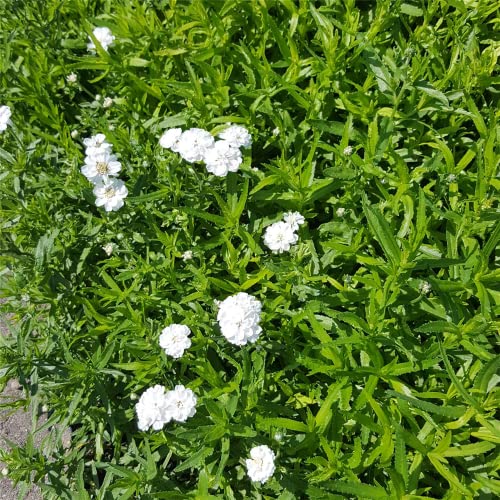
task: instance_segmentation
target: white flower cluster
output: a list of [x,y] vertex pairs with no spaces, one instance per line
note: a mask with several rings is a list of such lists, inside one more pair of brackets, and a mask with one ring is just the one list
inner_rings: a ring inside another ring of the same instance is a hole
[[11,115],[11,111],[9,106],[5,105],[1,105],[3,106],[0,106],[0,132],[1,132],[5,131],[10,120]]
[[112,242],[108,242],[107,244],[102,247],[102,248],[108,257],[111,256],[115,248],[115,246]]
[[256,482],[265,483],[273,474],[275,470],[275,463],[274,465],[275,456],[274,452],[266,445],[253,447],[250,451],[250,458],[246,459],[246,463],[248,475],[252,481]]
[[418,288],[421,294],[425,295],[429,294],[432,290],[432,287],[430,283],[425,281],[424,281],[420,283]]
[[254,297],[244,292],[241,292],[237,294],[229,297],[218,303],[219,309],[217,319],[222,333],[227,340],[231,343],[240,346],[246,345],[248,342],[253,343],[257,340],[263,330],[259,325],[262,306],[261,302]]
[[164,387],[160,385],[155,385],[144,392],[136,405],[136,411],[138,419],[138,426],[140,430],[146,431],[151,427],[155,430],[161,430],[163,426],[171,421],[185,422],[188,418],[193,416],[196,412],[196,407],[197,399],[192,390],[181,385],[176,385],[174,390],[166,391]]
[[82,174],[95,186],[93,192],[96,197],[96,207],[104,206],[105,211],[116,211],[124,205],[123,199],[128,195],[128,191],[123,181],[116,178],[121,169],[121,165],[116,156],[112,154],[112,145],[106,142],[106,138],[104,134],[98,134],[82,141],[86,147],[84,165],[81,169]]
[[284,214],[283,221],[274,223],[267,227],[264,236],[264,244],[274,253],[282,253],[285,251],[289,251],[291,246],[297,243],[298,239],[298,235],[296,232],[305,221],[304,217],[298,212],[289,212]]
[[183,131],[179,128],[170,129],[164,132],[159,141],[160,146],[178,153],[186,161],[190,163],[204,161],[207,171],[219,177],[224,177],[230,172],[237,172],[243,160],[240,148],[243,147],[247,148],[251,146],[252,140],[248,130],[244,127],[236,125],[231,125],[219,134],[220,140],[216,140],[208,131],[198,128],[193,128]]
[[188,326],[177,324],[172,324],[162,330],[162,332],[159,338],[159,343],[167,355],[171,356],[175,359],[181,358],[185,351],[191,346],[191,340],[188,338],[191,332]]
[[[93,30],[93,34],[104,50],[108,52],[108,47],[114,43],[115,37],[112,33],[110,29],[106,27],[98,27]],[[87,50],[95,52],[96,46],[94,42],[90,36],[89,37],[90,42],[87,45]]]

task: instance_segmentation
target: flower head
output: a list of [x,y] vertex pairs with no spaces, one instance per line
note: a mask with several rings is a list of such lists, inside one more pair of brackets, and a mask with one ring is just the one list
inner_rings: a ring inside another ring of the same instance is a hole
[[70,84],[73,84],[77,82],[77,74],[76,74],[73,72],[66,77],[66,81]]
[[11,115],[11,110],[9,106],[3,105],[4,106],[0,106],[0,132],[1,132],[5,131],[9,122]]
[[305,220],[305,218],[298,212],[288,212],[283,215],[284,222],[285,222],[290,225],[293,230],[296,231],[298,230],[300,225],[304,224]]
[[148,389],[143,393],[135,407],[138,419],[138,426],[140,430],[146,431],[151,427],[155,430],[159,430],[167,423],[171,420],[171,416],[167,409],[167,405],[165,389],[163,386],[157,385]]
[[83,139],[83,143],[86,147],[85,154],[88,156],[93,156],[105,152],[111,152],[112,145],[106,142],[106,136],[103,134],[97,134],[88,138]]
[[343,207],[339,207],[338,209],[337,207],[336,213],[337,217],[341,218],[342,217],[345,215],[346,211],[347,210]]
[[196,407],[197,399],[192,390],[181,385],[176,385],[174,390],[168,391],[165,396],[165,408],[170,418],[179,422],[185,422],[188,418],[193,416],[196,412]]
[[177,145],[179,140],[182,135],[182,128],[173,128],[165,131],[161,137],[159,141],[160,146],[167,149],[170,149],[177,152],[176,144]]
[[110,108],[113,104],[113,99],[109,97],[106,97],[103,102],[103,107],[106,108]]
[[[106,27],[98,27],[93,30],[93,34],[104,50],[107,51],[109,46],[113,44],[115,37],[112,33],[110,29]],[[90,36],[89,37],[90,42],[87,45],[87,49],[90,51],[95,51],[96,47],[94,42]]]
[[298,237],[291,225],[285,222],[277,222],[267,227],[264,236],[264,244],[274,253],[282,253],[290,250],[291,245],[297,243]]
[[191,331],[187,326],[178,324],[172,324],[162,330],[162,332],[159,338],[159,344],[164,349],[166,354],[176,359],[180,358],[185,353],[183,352],[191,346],[191,341],[189,338]]
[[425,295],[429,294],[432,290],[432,287],[430,283],[426,281],[424,281],[420,283],[418,288],[421,294]]
[[248,342],[253,343],[257,340],[263,330],[259,325],[262,306],[260,301],[254,297],[244,292],[241,292],[237,294],[229,297],[218,303],[219,309],[217,319],[222,333],[227,340],[233,344],[241,346],[247,344]]
[[183,261],[187,261],[192,259],[193,257],[193,251],[191,250],[186,250],[182,255],[182,257]]
[[81,169],[82,174],[86,176],[88,180],[94,184],[106,180],[110,177],[115,177],[121,169],[121,163],[117,160],[116,156],[105,150],[105,151],[94,154],[85,158],[85,164]]
[[348,146],[343,149],[343,153],[345,156],[349,156],[353,153],[353,149],[352,146]]
[[204,156],[204,160],[206,164],[207,171],[217,176],[221,177],[225,176],[230,172],[236,172],[239,168],[242,162],[242,156],[240,150],[232,145],[228,140],[216,141],[212,148],[207,149]]
[[266,445],[253,447],[250,451],[250,458],[245,460],[248,475],[253,482],[265,483],[270,478],[271,478],[275,470],[275,463],[274,465],[275,456],[274,452]]
[[113,252],[115,247],[113,243],[112,242],[108,242],[107,244],[102,247],[104,251],[108,257],[112,255]]
[[176,149],[183,159],[191,163],[203,160],[207,151],[208,150],[213,147],[215,141],[212,135],[208,131],[198,128],[192,128],[183,132],[176,145]]
[[247,148],[251,146],[252,142],[252,138],[250,134],[246,128],[242,126],[236,125],[232,125],[217,135],[220,137],[220,138],[230,143],[235,148],[243,147]]
[[116,211],[124,205],[123,199],[128,195],[128,191],[123,181],[119,179],[109,178],[110,179],[98,181],[95,186],[93,192],[96,197],[96,207],[104,206],[105,211]]

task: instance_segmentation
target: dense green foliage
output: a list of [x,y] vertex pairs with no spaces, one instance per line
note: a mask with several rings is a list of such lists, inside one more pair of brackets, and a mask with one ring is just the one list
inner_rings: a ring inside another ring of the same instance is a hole
[[[495,498],[500,494],[498,445],[500,441],[497,336],[500,296],[498,262],[498,126],[496,61],[500,53],[496,0],[393,0],[377,1],[331,0],[5,0],[0,3],[0,104],[12,107],[12,125],[0,135],[1,277],[5,312],[15,313],[13,337],[0,340],[0,381],[18,377],[35,412],[47,404],[51,434],[39,450],[29,443],[5,456],[13,480],[29,482],[32,471],[48,498],[298,498]],[[215,133],[228,122],[246,125],[255,141],[240,171],[220,179],[158,147],[158,138],[167,127],[203,127]],[[109,213],[95,207],[90,184],[80,172],[83,160],[82,138],[104,132],[125,167],[121,173],[130,193],[122,210]],[[143,390],[157,383],[171,388],[181,382],[198,394],[197,414],[184,424],[170,423],[161,431],[139,432],[133,407]],[[242,290],[263,301],[262,335],[258,342],[241,348],[228,343],[218,331],[216,301]],[[274,255],[261,243],[264,227],[294,209],[306,216],[298,244],[288,253]],[[277,453],[275,475],[262,486],[249,482],[244,465],[250,447],[265,443]],[[167,358],[157,343],[161,328],[172,322],[187,324],[193,332],[193,345],[180,360]],[[94,26],[109,26],[117,39],[108,52],[88,53],[86,45]],[[59,434],[69,425],[72,431],[71,448],[63,450]],[[114,99],[113,106],[105,109],[96,94]],[[116,249],[109,258],[101,247],[111,241]],[[79,76],[74,85],[65,81],[71,71]],[[190,262],[180,258],[187,249],[194,252]]]

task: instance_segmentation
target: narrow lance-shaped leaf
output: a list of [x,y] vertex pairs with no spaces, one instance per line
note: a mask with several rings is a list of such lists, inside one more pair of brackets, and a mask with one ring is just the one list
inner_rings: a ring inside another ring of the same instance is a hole
[[394,267],[398,267],[401,262],[401,251],[398,245],[395,237],[388,223],[378,209],[369,205],[366,195],[363,195],[363,209],[365,213],[371,233],[380,244],[386,256],[393,266]]

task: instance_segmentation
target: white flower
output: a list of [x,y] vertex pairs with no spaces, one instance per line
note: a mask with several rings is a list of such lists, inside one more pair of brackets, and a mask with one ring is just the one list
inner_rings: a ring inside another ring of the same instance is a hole
[[353,150],[354,149],[350,146],[348,146],[344,148],[343,153],[346,156],[350,156],[352,154]]
[[236,172],[239,168],[242,162],[242,156],[240,150],[232,146],[230,142],[224,140],[215,142],[212,148],[206,150],[204,158],[206,165],[207,171],[217,176],[221,177],[226,176],[230,172]]
[[282,253],[290,250],[290,246],[298,242],[298,236],[287,222],[277,222],[267,227],[264,236],[264,244],[274,253]]
[[103,107],[106,108],[110,108],[113,104],[113,99],[109,97],[106,97],[103,102]]
[[277,127],[272,130],[272,135],[276,137],[277,136],[280,134],[280,130],[279,127]]
[[101,100],[101,96],[100,94],[96,94],[95,99],[95,101],[99,102]]
[[184,261],[191,260],[193,257],[193,252],[190,250],[186,250],[182,255],[183,262]]
[[107,151],[104,151],[85,158],[85,164],[81,169],[82,174],[86,176],[89,181],[95,184],[100,181],[104,181],[108,179],[108,177],[115,177],[121,169],[121,163],[117,159],[115,155],[111,154]]
[[298,230],[300,225],[304,224],[305,220],[305,218],[298,212],[288,212],[283,215],[284,222],[285,222],[291,226],[294,231]]
[[141,430],[146,431],[151,427],[155,430],[160,430],[167,423],[171,420],[170,414],[167,410],[167,405],[165,389],[162,385],[156,385],[155,386],[146,390],[141,396],[135,407],[138,419],[138,428]]
[[79,131],[75,129],[71,131],[71,136],[74,140],[75,139],[78,137],[79,133]]
[[85,152],[87,156],[93,156],[105,152],[111,152],[112,145],[106,142],[106,138],[104,134],[97,134],[97,135],[86,138],[82,141],[86,148]]
[[66,78],[67,83],[72,84],[77,82],[77,75],[74,73],[70,73]]
[[166,409],[170,418],[179,422],[185,422],[188,418],[193,416],[196,412],[196,407],[197,399],[192,390],[181,385],[176,385],[174,390],[168,391],[165,396],[165,401]]
[[346,208],[341,207],[337,208],[336,213],[337,217],[339,217],[339,218],[344,216],[346,211],[345,209]]
[[11,115],[11,110],[9,106],[3,105],[4,106],[0,106],[0,132],[1,132],[5,131],[9,122]]
[[419,284],[419,289],[420,293],[425,295],[429,294],[432,290],[432,288],[431,284],[425,281],[424,281]]
[[252,138],[250,134],[246,128],[242,126],[236,125],[232,125],[217,135],[222,139],[229,142],[232,146],[237,148],[242,147],[247,148],[251,146],[252,142]]
[[192,128],[183,132],[176,145],[176,149],[183,159],[191,163],[203,160],[208,149],[212,148],[215,142],[213,136],[205,130],[197,128]]
[[224,336],[230,343],[241,346],[245,345],[249,342],[253,343],[257,340],[263,330],[259,325],[262,306],[260,301],[245,292],[241,292],[237,294],[229,297],[218,303],[219,309],[217,318],[221,331]]
[[[115,39],[110,29],[106,27],[98,27],[93,30],[93,35],[101,45],[104,50],[107,51],[109,46],[112,45]],[[91,37],[89,36],[90,41],[87,45],[87,49],[90,51],[95,51],[96,47]]]
[[182,128],[173,128],[165,131],[160,138],[159,143],[161,147],[172,150],[177,152],[177,145],[179,140],[182,135]]
[[123,199],[128,195],[128,191],[123,181],[112,178],[105,181],[100,181],[95,186],[93,192],[96,197],[96,207],[104,206],[105,211],[116,211],[124,205]]
[[104,251],[107,255],[108,257],[112,255],[113,252],[115,247],[113,243],[112,242],[108,242],[107,244],[102,247]]
[[191,341],[189,338],[191,331],[187,326],[179,324],[172,324],[163,329],[159,339],[159,344],[164,350],[166,354],[171,356],[176,359],[180,358],[185,353],[183,352],[191,346]]
[[275,456],[274,452],[266,445],[253,447],[250,451],[250,459],[246,459],[247,474],[253,482],[265,483],[270,478],[271,478],[275,470],[275,463],[274,465]]
[[3,476],[7,476],[9,472],[8,468],[7,467],[3,467],[5,468],[2,468],[1,473]]

